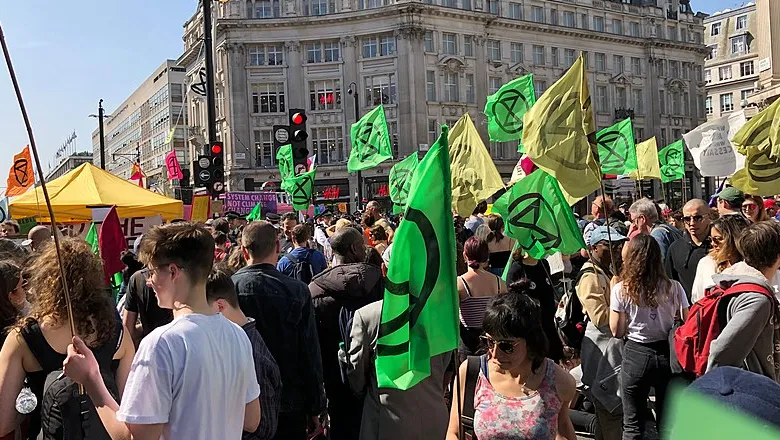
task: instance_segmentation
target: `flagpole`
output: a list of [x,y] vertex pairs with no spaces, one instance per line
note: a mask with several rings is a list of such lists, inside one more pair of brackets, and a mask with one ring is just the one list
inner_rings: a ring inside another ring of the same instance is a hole
[[[71,335],[76,337],[76,329],[73,315],[71,298],[67,281],[67,276],[62,256],[59,235],[56,229],[57,224],[48,192],[45,179],[41,178],[40,182],[44,198],[48,209],[50,222],[52,227],[52,232],[55,244],[56,253],[60,269],[60,274],[62,279],[61,283],[66,303],[66,307],[70,328]],[[0,24],[0,42],[9,73],[26,128],[35,162],[36,168],[39,176],[43,176],[43,173],[39,155],[28,114],[24,103],[19,84],[12,63],[2,27]],[[79,385],[80,394],[83,394],[83,386]]]
[[458,353],[458,349],[456,348],[453,355],[454,356],[455,370],[455,377],[454,384],[456,399],[455,403],[457,410],[459,428],[458,431],[459,435],[458,436],[459,440],[463,440],[464,436],[464,429],[462,421],[462,401],[460,381],[460,375],[459,371],[460,369]]
[[[605,188],[603,176],[599,168],[599,177],[600,187],[602,199],[602,206],[601,208],[605,210],[605,223],[607,234],[610,251],[610,256],[612,257],[612,251],[613,247],[612,244],[611,233],[609,223],[610,214],[611,214],[607,208]],[[613,275],[617,274],[614,259],[615,258],[610,258],[610,264]],[[591,244],[586,244],[589,246]]]

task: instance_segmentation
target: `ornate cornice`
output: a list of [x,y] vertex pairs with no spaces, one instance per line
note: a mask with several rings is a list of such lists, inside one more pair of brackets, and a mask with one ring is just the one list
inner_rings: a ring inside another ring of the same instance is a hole
[[300,41],[295,40],[297,41],[287,41],[284,43],[285,49],[289,52],[299,52],[301,48],[301,44]]
[[340,39],[341,44],[346,47],[354,47],[356,44],[356,37],[353,35],[345,35],[347,36],[342,36]]

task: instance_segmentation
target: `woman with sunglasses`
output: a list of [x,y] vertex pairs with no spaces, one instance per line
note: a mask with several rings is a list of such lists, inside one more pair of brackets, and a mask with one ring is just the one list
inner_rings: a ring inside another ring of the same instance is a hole
[[742,204],[742,212],[748,219],[752,223],[768,220],[762,197],[757,196],[745,195],[745,199]]
[[[576,435],[568,413],[569,404],[576,394],[575,381],[569,373],[546,356],[547,341],[539,319],[540,313],[539,307],[526,293],[529,287],[529,280],[521,280],[511,286],[510,293],[496,297],[486,311],[483,325],[484,333],[482,338],[488,350],[486,354],[482,356],[474,394],[474,435],[481,440],[499,439],[536,440],[576,440]],[[461,428],[458,407],[452,406],[447,440],[457,440]],[[461,396],[466,392],[467,361],[460,366],[460,382]]]
[[726,215],[715,220],[710,228],[711,251],[699,261],[696,271],[691,293],[691,298],[694,303],[704,297],[705,290],[715,284],[711,276],[721,273],[725,269],[738,262],[742,261],[742,256],[736,246],[736,242],[742,230],[749,226],[749,222],[746,218],[739,215]]
[[626,339],[621,367],[621,394],[623,406],[623,440],[644,439],[648,395],[651,386],[655,389],[657,418],[656,425],[659,432],[662,425],[666,393],[671,376],[669,334],[677,318],[686,320],[689,305],[687,297],[681,284],[667,277],[662,263],[660,246],[651,235],[638,235],[624,246],[621,279],[612,289],[610,304],[610,328],[615,337]]

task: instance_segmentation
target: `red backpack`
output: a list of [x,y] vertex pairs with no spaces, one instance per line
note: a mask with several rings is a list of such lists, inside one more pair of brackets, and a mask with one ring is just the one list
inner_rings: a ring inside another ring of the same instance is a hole
[[705,375],[710,351],[711,342],[717,338],[726,324],[726,316],[725,309],[729,302],[723,302],[721,307],[722,300],[744,293],[752,292],[765,294],[774,304],[775,299],[772,293],[763,285],[750,283],[736,284],[724,289],[717,285],[708,289],[704,297],[691,306],[687,320],[674,332],[674,348],[677,359],[684,372],[694,373],[698,376]]

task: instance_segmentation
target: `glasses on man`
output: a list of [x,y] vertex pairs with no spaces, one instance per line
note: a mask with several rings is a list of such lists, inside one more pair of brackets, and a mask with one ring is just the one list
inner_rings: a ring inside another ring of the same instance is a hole
[[515,348],[519,344],[519,340],[512,341],[508,340],[501,340],[497,341],[492,338],[488,336],[480,336],[480,338],[489,350],[493,349],[494,346],[497,346],[499,350],[507,354],[512,354]]
[[692,216],[686,216],[682,217],[684,223],[690,223],[692,222],[697,223],[703,220],[705,218],[701,215],[696,215]]

